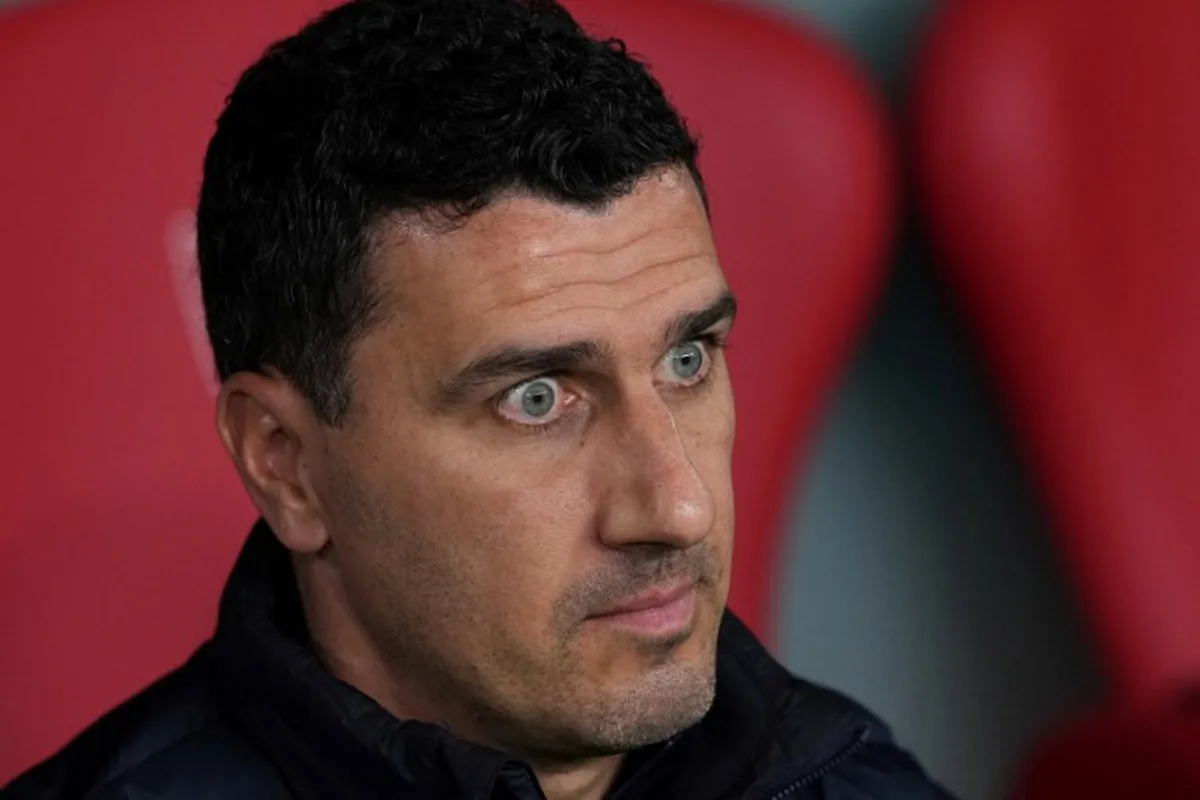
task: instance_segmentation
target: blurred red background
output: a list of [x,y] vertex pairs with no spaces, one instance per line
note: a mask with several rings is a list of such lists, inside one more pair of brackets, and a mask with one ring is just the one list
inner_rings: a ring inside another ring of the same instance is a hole
[[[1200,465],[1200,379],[1190,365],[1200,331],[1200,6],[1187,0],[1115,1],[1100,8],[1078,0],[911,0],[856,4],[799,0],[792,20],[717,2],[576,0],[577,16],[643,53],[701,137],[719,247],[744,311],[732,356],[739,395],[738,544],[733,604],[797,671],[851,692],[881,712],[938,778],[965,797],[1119,795],[1196,790],[1195,694],[1200,670]],[[323,4],[312,0],[180,4],[137,0],[48,0],[0,11],[0,251],[6,279],[0,302],[7,454],[0,504],[0,783],[56,747],[89,720],[181,660],[212,628],[217,593],[253,514],[211,430],[211,383],[196,292],[190,223],[204,144],[231,82],[270,40],[295,28]]]

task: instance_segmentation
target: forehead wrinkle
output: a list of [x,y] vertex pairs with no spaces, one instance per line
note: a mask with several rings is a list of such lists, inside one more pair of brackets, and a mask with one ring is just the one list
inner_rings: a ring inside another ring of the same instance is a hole
[[[529,209],[516,212],[516,219],[503,220],[493,208],[482,210],[474,226],[450,233],[445,238],[450,241],[456,238],[464,239],[466,244],[457,257],[486,262],[500,257],[497,263],[488,270],[480,285],[485,286],[502,280],[514,273],[565,258],[584,256],[593,258],[607,256],[637,245],[650,237],[663,232],[666,228],[651,226],[631,239],[621,237],[609,247],[575,241],[581,237],[601,238],[587,228],[580,230],[576,220],[582,214],[600,221],[611,215],[611,211],[601,212],[557,206],[548,213],[543,209]],[[568,215],[568,222],[555,224],[554,233],[545,233],[545,217]],[[522,233],[521,228],[531,223],[536,229]],[[500,251],[495,250],[498,241],[504,245]]]
[[[651,208],[649,213],[639,213],[615,231],[607,225],[623,206],[642,205],[647,201],[636,191],[601,210],[580,208],[517,193],[504,195],[466,221],[462,226],[444,231],[418,215],[387,214],[373,225],[374,256],[384,256],[387,250],[398,256],[406,244],[432,257],[425,279],[440,283],[457,271],[455,262],[494,262],[462,292],[471,295],[483,292],[497,297],[549,293],[565,284],[556,273],[567,276],[580,269],[553,269],[557,261],[577,258],[585,263],[643,245],[648,238],[662,237],[664,246],[687,248],[690,252],[665,261],[715,257],[711,235],[699,234],[693,220],[680,219],[678,211],[667,216]],[[618,282],[631,274],[657,265],[638,265],[632,256],[626,266],[626,258],[615,259],[625,267],[610,279],[594,280],[596,286]],[[688,177],[667,168],[639,183],[669,186]],[[422,275],[408,272],[402,283],[422,281]],[[517,291],[507,291],[497,284],[510,283]],[[701,215],[703,231],[708,232],[707,218]],[[440,241],[449,245],[449,252],[434,244]]]
[[[608,314],[612,312],[642,305],[656,300],[664,295],[675,293],[679,290],[681,284],[671,284],[657,289],[631,302],[625,299],[617,299],[608,304],[593,303],[588,305],[574,305],[567,303],[564,308],[552,310],[546,318],[548,320],[561,315],[577,315],[589,312]],[[543,302],[548,297],[559,292],[550,292],[538,297],[530,298],[508,306],[503,310],[511,312],[519,310],[531,304]],[[570,288],[584,291],[592,285],[585,283]]]
[[[522,307],[532,303],[538,303],[558,294],[591,292],[595,290],[612,291],[628,282],[633,287],[647,281],[658,280],[664,270],[700,260],[710,260],[711,251],[697,251],[669,257],[658,261],[639,265],[615,275],[601,276],[590,274],[585,278],[576,278],[566,270],[559,270],[557,275],[552,271],[538,278],[531,277],[520,281],[514,286],[495,288],[499,303],[512,308]],[[646,297],[655,296],[661,292],[657,291]]]
[[[529,263],[555,262],[559,260],[582,257],[592,259],[615,255],[641,246],[649,239],[660,239],[665,246],[678,247],[681,241],[689,243],[691,247],[695,247],[693,240],[699,238],[703,240],[700,252],[711,251],[711,236],[698,236],[695,228],[681,221],[661,222],[650,222],[644,229],[631,237],[624,231],[606,231],[590,237],[575,237],[568,231],[559,230],[555,236],[538,235],[529,237],[533,241],[522,241],[519,246]],[[611,238],[616,240],[611,243],[604,241]],[[588,230],[584,234],[596,232]]]
[[[549,235],[539,231],[517,239],[506,251],[502,263],[488,272],[481,285],[492,286],[498,283],[512,283],[520,293],[535,294],[553,290],[563,283],[571,283],[569,275],[600,260],[604,272],[613,273],[610,277],[592,280],[597,286],[615,283],[637,272],[678,261],[714,256],[711,236],[698,237],[693,229],[680,223],[666,225],[650,225],[632,238],[617,235],[615,243],[602,245],[594,241],[579,242],[572,231],[560,231]],[[683,252],[649,263],[640,263],[636,251],[651,238],[661,240],[661,247]],[[634,251],[628,258],[617,255],[628,251]],[[488,251],[482,258],[494,257],[495,253]],[[614,238],[604,234],[590,238]]]
[[[403,305],[406,297],[415,303],[390,315],[390,322],[404,322],[405,338],[466,345],[472,325],[460,316],[464,310],[477,320],[498,318],[507,311],[546,318],[574,300],[586,304],[563,314],[568,322],[585,307],[609,310],[653,300],[677,286],[692,284],[684,269],[664,275],[673,265],[694,262],[696,273],[712,274],[723,285],[705,217],[700,228],[687,223],[693,213],[662,213],[652,206],[641,212],[642,200],[635,191],[603,213],[558,206],[536,198],[504,197],[453,231],[433,230],[419,219],[387,217],[376,227],[376,273],[389,296]],[[665,250],[679,253],[647,264],[638,262],[639,252],[657,257]],[[634,213],[628,223],[612,219],[622,207]]]
[[[630,247],[635,247],[646,239],[681,226],[650,226],[632,238],[618,237],[618,241],[608,246],[598,246],[593,243],[572,243],[564,248],[557,248],[551,237],[542,235],[529,237],[531,242],[522,242],[522,246],[531,261],[551,260],[563,257],[569,257],[577,255],[600,256],[612,255]],[[597,214],[597,219],[603,218]]]

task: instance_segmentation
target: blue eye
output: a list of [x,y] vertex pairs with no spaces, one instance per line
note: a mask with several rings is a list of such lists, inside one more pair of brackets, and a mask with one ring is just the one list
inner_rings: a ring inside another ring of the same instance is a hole
[[522,410],[528,416],[534,418],[541,418],[553,411],[556,403],[557,395],[556,387],[549,381],[541,379],[523,385],[518,393]]
[[674,376],[686,382],[691,380],[701,373],[704,366],[706,353],[702,346],[697,342],[687,342],[672,349],[667,355],[668,367]]
[[538,377],[512,387],[501,398],[497,406],[498,413],[506,419],[521,425],[536,427],[547,425],[561,417],[569,404],[571,397],[562,387],[559,381],[552,377]]

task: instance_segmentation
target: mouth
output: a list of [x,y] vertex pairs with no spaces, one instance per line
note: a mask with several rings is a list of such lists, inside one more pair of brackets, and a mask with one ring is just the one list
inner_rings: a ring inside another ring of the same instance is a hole
[[666,638],[678,636],[685,633],[693,623],[696,607],[696,586],[694,582],[686,581],[666,587],[647,591],[590,617],[588,621],[618,628],[643,636],[655,638]]

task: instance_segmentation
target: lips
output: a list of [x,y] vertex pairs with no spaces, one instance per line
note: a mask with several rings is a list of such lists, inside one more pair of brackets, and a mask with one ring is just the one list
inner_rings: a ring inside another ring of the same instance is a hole
[[688,632],[695,616],[696,604],[695,584],[689,581],[664,588],[647,591],[591,617],[590,621],[623,629],[644,637],[669,638],[684,635]]
[[668,606],[677,601],[694,589],[694,584],[690,582],[683,582],[671,587],[651,590],[638,595],[634,598],[593,616],[600,618],[643,611]]

